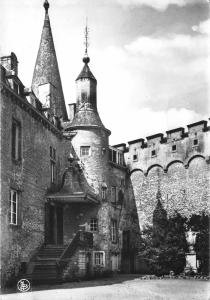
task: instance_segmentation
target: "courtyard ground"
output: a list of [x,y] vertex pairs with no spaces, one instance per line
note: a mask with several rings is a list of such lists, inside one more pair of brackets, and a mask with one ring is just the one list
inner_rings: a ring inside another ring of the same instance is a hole
[[112,278],[72,283],[66,283],[52,286],[48,285],[44,285],[33,287],[31,292],[21,293],[15,293],[11,290],[4,294],[0,298],[2,300],[137,300],[135,299],[142,300],[210,300],[210,282],[201,280],[185,279],[165,279],[159,280],[155,279],[149,280],[143,280],[137,275],[119,275]]

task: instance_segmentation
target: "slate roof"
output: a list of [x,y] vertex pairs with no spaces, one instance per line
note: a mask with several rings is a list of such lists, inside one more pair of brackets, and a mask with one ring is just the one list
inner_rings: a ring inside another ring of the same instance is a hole
[[82,70],[76,80],[76,81],[80,79],[87,78],[92,79],[96,81],[96,79],[92,73],[88,65],[88,64],[85,63],[85,64]]
[[[58,117],[63,116],[63,119],[66,120],[68,119],[67,114],[63,92],[61,80],[59,70],[53,38],[50,23],[48,12],[49,4],[45,2],[45,16],[41,39],[36,61],[33,75],[32,84],[32,90],[39,99],[38,87],[43,84],[50,83],[54,87],[55,99],[53,102],[53,110]],[[48,8],[46,10],[46,3]]]

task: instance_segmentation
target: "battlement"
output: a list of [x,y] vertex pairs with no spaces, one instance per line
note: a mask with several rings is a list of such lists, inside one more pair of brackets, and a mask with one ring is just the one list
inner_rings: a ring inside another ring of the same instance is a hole
[[145,175],[147,175],[150,169],[154,166],[160,166],[163,170],[167,172],[169,166],[174,162],[178,161],[184,164],[186,168],[189,166],[189,162],[196,156],[203,157],[209,164],[210,152],[210,139],[209,135],[210,129],[206,120],[201,120],[201,121],[187,125],[188,130],[186,131],[182,126],[174,129],[168,130],[165,134],[161,133],[156,134],[146,137],[146,142],[142,138],[128,142],[128,146],[127,151],[124,151],[125,161],[131,172],[137,169],[142,170]]
[[149,136],[145,137],[147,141],[143,138],[136,139],[128,142],[129,147],[129,151],[134,148],[145,148],[157,145],[158,144],[169,143],[176,142],[176,141],[190,137],[195,137],[200,134],[200,133],[205,132],[210,130],[210,126],[208,126],[208,121],[204,120],[201,120],[201,121],[187,125],[188,131],[187,131],[182,127],[180,127],[166,131],[166,133],[159,133]]

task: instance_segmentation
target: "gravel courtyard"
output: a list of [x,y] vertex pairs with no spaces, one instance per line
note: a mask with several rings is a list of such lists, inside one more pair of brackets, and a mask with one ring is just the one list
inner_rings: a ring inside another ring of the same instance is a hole
[[142,280],[137,276],[127,275],[120,275],[113,278],[100,280],[80,282],[78,283],[67,283],[59,285],[34,287],[32,292],[22,293],[10,293],[1,295],[1,300],[77,300],[134,300],[138,299],[143,300],[210,300],[210,282],[201,280],[177,279],[151,280]]

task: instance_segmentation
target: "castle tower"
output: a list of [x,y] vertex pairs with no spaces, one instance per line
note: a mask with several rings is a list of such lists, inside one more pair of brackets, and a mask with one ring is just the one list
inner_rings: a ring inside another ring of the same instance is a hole
[[44,4],[45,14],[44,24],[39,48],[34,70],[32,82],[32,89],[37,97],[42,103],[44,108],[53,114],[59,117],[63,117],[64,121],[68,119],[66,110],[65,103],[61,81],[55,49],[53,39],[50,23],[49,14],[48,15],[49,4],[47,0],[45,0]]
[[79,75],[76,80],[76,89],[77,93],[76,100],[76,111],[73,119],[67,130],[76,132],[76,134],[72,140],[72,144],[78,157],[85,165],[85,170],[88,175],[88,182],[94,189],[98,195],[101,183],[106,179],[105,171],[107,167],[108,157],[109,141],[108,139],[111,132],[104,127],[97,110],[97,81],[90,69],[89,66],[90,59],[87,53],[87,40],[88,30],[86,25],[85,34],[86,43],[85,54],[83,58],[84,65]]

